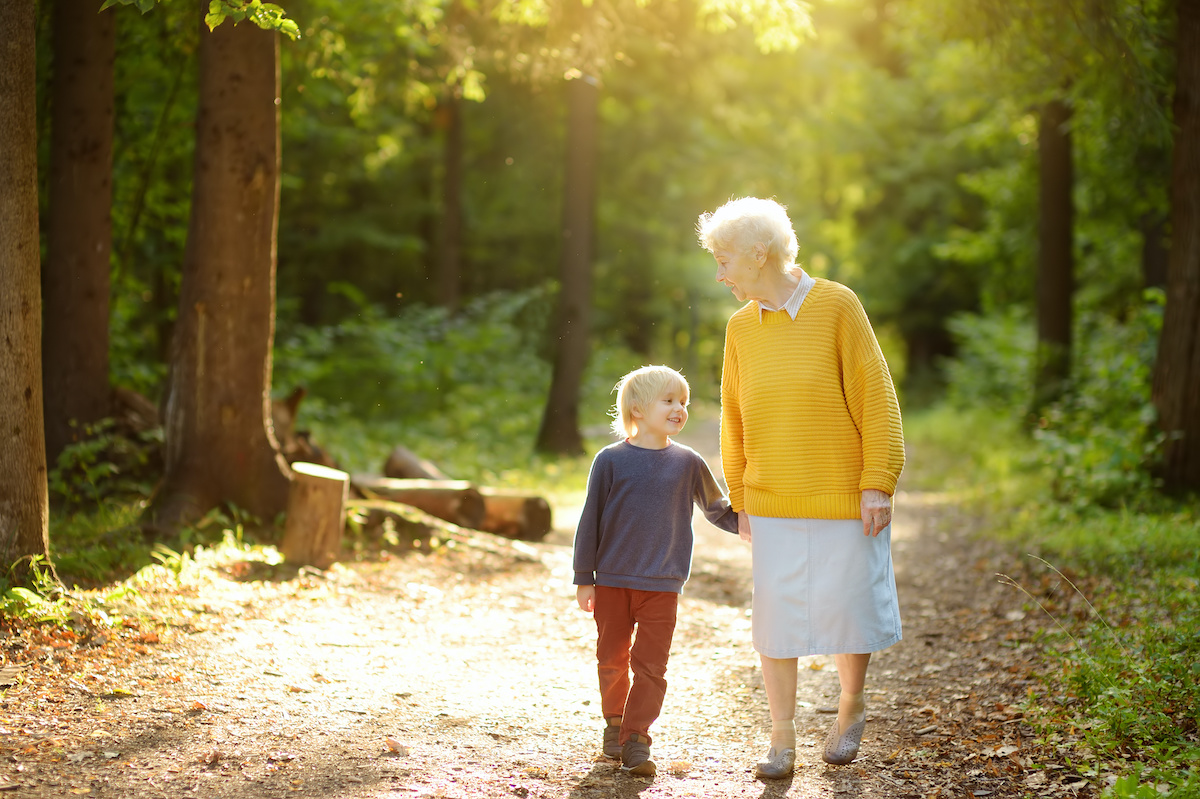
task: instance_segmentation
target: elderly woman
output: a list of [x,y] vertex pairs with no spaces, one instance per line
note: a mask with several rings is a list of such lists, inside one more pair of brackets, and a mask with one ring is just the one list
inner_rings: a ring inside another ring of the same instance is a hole
[[904,463],[901,416],[890,372],[860,301],[848,287],[808,275],[796,264],[797,240],[784,207],[771,200],[743,197],[698,218],[699,242],[717,259],[716,277],[744,304],[727,323],[721,392],[721,458],[741,538],[751,543],[753,576],[752,635],[760,659],[772,724],[770,748],[756,775],[776,779],[794,772],[797,670],[798,656],[834,655],[841,690],[837,717],[824,744],[823,760],[846,765],[857,756],[866,720],[864,686],[870,655],[901,640],[901,625],[890,550],[891,499]]

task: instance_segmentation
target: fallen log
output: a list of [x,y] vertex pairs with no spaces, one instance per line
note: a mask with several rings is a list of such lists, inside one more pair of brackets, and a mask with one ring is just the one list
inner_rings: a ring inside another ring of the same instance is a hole
[[485,503],[485,517],[479,529],[515,540],[541,541],[552,529],[552,513],[549,503],[540,496],[516,493],[494,488],[483,487],[479,489]]
[[445,480],[451,479],[430,461],[423,459],[402,445],[397,445],[391,452],[384,465],[383,472],[386,477],[401,479],[422,479]]
[[486,512],[483,496],[477,488],[467,481],[418,479],[403,479],[357,474],[351,477],[351,484],[368,499],[385,499],[415,507],[443,520],[465,527],[480,529]]
[[345,472],[317,464],[298,462],[292,464],[293,477],[289,491],[285,525],[281,546],[281,551],[286,562],[301,566],[310,565],[326,570],[337,560],[340,553],[349,481],[349,475]]

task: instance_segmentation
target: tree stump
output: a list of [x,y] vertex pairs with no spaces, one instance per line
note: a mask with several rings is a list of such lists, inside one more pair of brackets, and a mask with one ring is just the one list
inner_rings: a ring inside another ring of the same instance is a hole
[[289,492],[284,533],[281,548],[286,562],[298,565],[311,565],[325,570],[338,559],[345,516],[344,511],[350,476],[345,472],[316,464],[298,462],[291,465],[294,475]]
[[480,489],[485,505],[485,518],[480,529],[512,539],[528,541],[541,541],[552,528],[552,513],[548,502],[540,496],[508,492],[498,489],[484,487]]
[[352,477],[353,486],[367,498],[385,499],[409,505],[439,518],[467,528],[479,529],[485,517],[485,505],[480,491],[468,481],[417,479],[397,479],[357,474]]

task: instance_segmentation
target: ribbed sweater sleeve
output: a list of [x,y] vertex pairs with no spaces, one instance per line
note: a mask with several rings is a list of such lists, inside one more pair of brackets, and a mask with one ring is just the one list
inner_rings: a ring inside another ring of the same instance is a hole
[[904,463],[901,417],[890,373],[863,307],[852,291],[837,283],[819,278],[793,320],[786,312],[763,312],[752,301],[732,315],[727,327],[722,382],[721,454],[732,507],[755,515],[802,518],[859,518],[861,490],[872,488],[893,494]]

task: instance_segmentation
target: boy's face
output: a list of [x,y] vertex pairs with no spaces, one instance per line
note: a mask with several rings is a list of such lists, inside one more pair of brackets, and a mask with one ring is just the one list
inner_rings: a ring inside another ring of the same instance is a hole
[[668,437],[679,433],[686,423],[688,416],[687,406],[689,399],[687,393],[678,388],[670,388],[645,409],[633,413],[639,435],[650,435],[656,437]]

